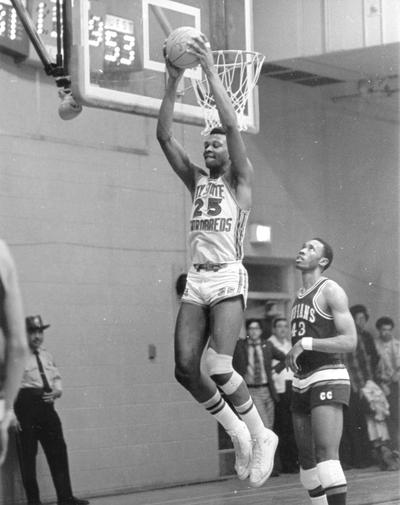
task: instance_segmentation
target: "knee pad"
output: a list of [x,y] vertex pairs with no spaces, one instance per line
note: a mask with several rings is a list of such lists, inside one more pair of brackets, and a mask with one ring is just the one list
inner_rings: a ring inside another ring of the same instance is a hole
[[232,395],[239,387],[243,383],[243,378],[233,369],[232,362],[232,356],[217,353],[213,348],[208,348],[206,353],[205,362],[209,376],[232,374],[225,384],[217,384],[226,395]]
[[318,474],[321,484],[324,489],[328,489],[334,487],[346,486],[347,481],[339,460],[329,460],[318,463],[317,466]]
[[306,470],[301,467],[300,468],[300,481],[303,487],[308,491],[314,490],[315,489],[321,486],[321,484],[318,473],[317,467],[314,467]]
[[206,352],[205,361],[206,366],[208,372],[210,376],[216,375],[220,375],[230,373],[233,371],[232,362],[232,356],[217,353],[214,349],[208,348]]
[[224,384],[219,386],[225,394],[229,396],[230,395],[234,394],[240,386],[244,381],[242,377],[234,370],[233,370],[231,375],[228,381]]

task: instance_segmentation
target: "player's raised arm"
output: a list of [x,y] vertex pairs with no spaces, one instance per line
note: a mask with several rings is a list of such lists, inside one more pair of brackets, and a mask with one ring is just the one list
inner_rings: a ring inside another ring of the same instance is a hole
[[247,208],[251,206],[251,187],[253,172],[252,166],[247,156],[247,151],[241,134],[238,127],[236,113],[226,90],[223,85],[215,67],[213,55],[206,37],[202,36],[193,38],[193,43],[188,43],[189,51],[196,54],[206,75],[215,100],[221,123],[226,133],[227,145],[231,162],[231,183],[237,193],[238,202],[242,207]]
[[173,135],[173,115],[178,84],[183,74],[184,70],[171,66],[166,58],[166,65],[168,73],[168,79],[165,92],[160,109],[157,126],[157,138],[164,153],[175,173],[179,176],[193,196],[195,187],[196,167],[190,160],[186,152]]

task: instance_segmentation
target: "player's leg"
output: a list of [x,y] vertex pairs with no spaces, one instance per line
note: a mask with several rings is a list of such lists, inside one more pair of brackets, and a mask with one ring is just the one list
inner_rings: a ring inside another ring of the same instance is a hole
[[335,404],[315,406],[312,410],[312,424],[317,462],[318,475],[327,496],[327,501],[329,505],[345,505],[346,501],[347,483],[339,458],[339,447],[342,434],[343,424],[343,408],[342,404],[337,403]]
[[[229,299],[216,304],[211,310],[211,329],[210,346],[207,351],[206,356],[206,365],[208,373],[230,401],[231,405],[235,405],[233,398],[236,397],[246,399],[246,385],[243,379],[232,367],[232,357],[236,340],[234,337],[221,339],[220,334],[221,329],[224,334],[234,335],[238,335],[243,321],[242,310],[242,303],[237,296],[237,299]],[[245,423],[236,416],[239,423],[231,429],[227,429],[227,432],[231,438],[235,449],[235,469],[240,480],[246,479],[249,476],[252,451],[252,442],[251,435]],[[222,312],[232,315],[229,324],[222,321],[219,317],[215,318],[215,312]],[[240,309],[240,316],[235,309],[231,310],[238,304]],[[217,325],[214,323],[218,321]]]
[[298,411],[293,411],[292,416],[294,433],[297,447],[300,466],[300,482],[307,491],[312,505],[326,505],[328,504],[326,495],[319,478],[314,449],[312,429],[311,418],[311,414]]
[[209,413],[227,430],[236,430],[240,425],[241,421],[221,396],[214,381],[202,370],[201,363],[202,354],[209,338],[208,309],[203,306],[187,303],[182,303],[177,320],[175,334],[175,376],[179,383],[189,391],[198,402],[202,404]]
[[211,307],[211,331],[210,346],[207,352],[207,365],[209,374],[228,398],[247,427],[250,434],[254,441],[253,450],[250,467],[246,464],[249,456],[248,443],[244,435],[246,431],[243,426],[239,443],[236,439],[238,434],[230,434],[234,443],[239,446],[236,452],[236,465],[239,476],[243,477],[250,472],[250,484],[254,487],[260,487],[270,475],[273,469],[274,457],[278,441],[277,436],[270,430],[265,427],[249,393],[245,380],[232,368],[232,357],[243,322],[243,300],[242,295],[222,300]]
[[200,366],[202,354],[208,340],[208,309],[204,306],[188,303],[182,303],[177,318],[175,330],[175,376],[179,383],[192,394],[197,401],[202,402],[207,400],[215,393],[216,389],[215,385],[206,374],[203,373]]
[[249,392],[252,399],[255,407],[259,414],[265,427],[266,427],[272,430],[274,425],[275,417],[275,403],[271,395],[270,390],[268,386],[261,387],[253,387],[249,388]]

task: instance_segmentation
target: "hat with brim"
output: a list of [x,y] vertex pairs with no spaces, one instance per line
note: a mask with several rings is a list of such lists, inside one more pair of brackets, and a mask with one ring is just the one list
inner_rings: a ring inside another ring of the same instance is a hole
[[38,330],[42,331],[50,327],[50,325],[48,324],[43,324],[42,319],[40,315],[36,315],[34,316],[30,316],[26,317],[26,330],[29,332],[38,331]]

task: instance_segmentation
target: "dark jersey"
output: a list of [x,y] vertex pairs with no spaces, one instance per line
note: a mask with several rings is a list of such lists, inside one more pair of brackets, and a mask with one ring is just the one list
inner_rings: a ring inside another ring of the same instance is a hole
[[[292,346],[303,337],[311,337],[315,339],[320,339],[333,337],[337,334],[332,314],[324,312],[318,305],[318,297],[324,285],[329,280],[322,276],[314,285],[307,290],[299,293],[296,298],[293,304],[291,314],[291,326]],[[342,363],[339,354],[333,354],[314,351],[303,351],[300,355],[297,360],[300,370],[297,376],[302,377],[318,369],[327,365],[334,365]]]

